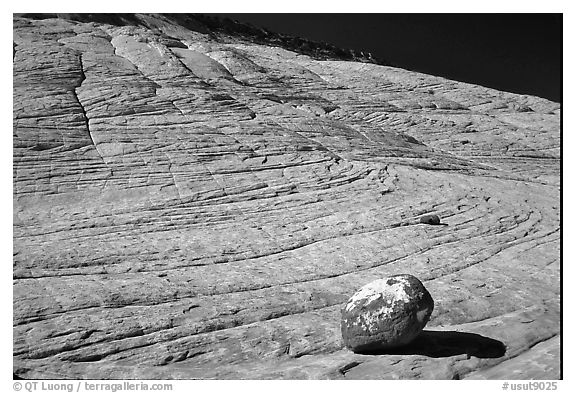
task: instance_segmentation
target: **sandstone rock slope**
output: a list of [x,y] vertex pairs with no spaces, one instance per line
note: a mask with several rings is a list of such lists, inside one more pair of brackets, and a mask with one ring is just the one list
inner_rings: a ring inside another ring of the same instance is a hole
[[[315,59],[276,47],[225,37],[162,15],[135,15],[131,23],[14,17],[13,92],[13,293],[14,373],[25,378],[267,379],[514,378],[559,378],[559,236],[560,104],[375,64]],[[434,311],[422,336],[407,349],[373,355],[354,354],[343,346],[340,330],[341,307],[358,288],[378,278],[409,273],[421,279],[435,300]],[[430,213],[441,217],[443,225],[422,225],[420,218]]]

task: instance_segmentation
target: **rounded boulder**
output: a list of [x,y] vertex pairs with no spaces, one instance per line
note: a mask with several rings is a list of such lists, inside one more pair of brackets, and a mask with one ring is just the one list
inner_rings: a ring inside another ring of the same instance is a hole
[[434,214],[429,214],[431,215],[426,215],[421,217],[420,220],[420,222],[424,224],[435,225],[439,225],[441,221],[439,216]]
[[420,280],[411,275],[402,274],[392,276],[374,281],[366,285],[356,292],[348,301],[342,310],[341,329],[344,345],[355,352],[370,352],[395,348],[407,344],[419,335],[431,316],[434,306],[433,299]]

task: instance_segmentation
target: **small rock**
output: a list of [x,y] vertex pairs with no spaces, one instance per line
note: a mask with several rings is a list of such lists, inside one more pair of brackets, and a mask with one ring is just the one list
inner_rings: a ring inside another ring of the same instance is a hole
[[342,311],[341,330],[344,343],[348,348],[355,352],[369,352],[393,348],[407,344],[418,336],[430,318],[434,307],[433,299],[422,283],[416,277],[406,274],[401,274],[377,280],[365,285],[350,298]]
[[432,225],[439,225],[440,223],[440,219],[438,215],[430,214],[431,215],[426,215],[420,218],[420,223],[422,223]]

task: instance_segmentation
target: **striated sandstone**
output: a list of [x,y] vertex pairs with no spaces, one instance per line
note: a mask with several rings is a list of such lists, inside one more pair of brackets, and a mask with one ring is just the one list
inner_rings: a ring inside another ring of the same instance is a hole
[[[278,47],[227,38],[165,16],[135,15],[131,24],[14,17],[13,94],[13,346],[14,374],[28,379],[187,378],[369,378],[530,378],[559,378],[560,104],[384,66],[342,61],[319,61]],[[418,276],[435,297],[434,311],[421,338],[397,354],[361,355],[345,350],[340,333],[340,309],[356,289],[380,277],[403,273]],[[421,215],[437,214],[445,225],[419,225]]]

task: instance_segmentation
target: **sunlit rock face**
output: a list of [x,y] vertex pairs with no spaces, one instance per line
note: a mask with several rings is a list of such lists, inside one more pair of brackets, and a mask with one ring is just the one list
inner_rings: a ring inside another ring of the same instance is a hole
[[[134,15],[128,22],[14,18],[13,106],[13,338],[14,374],[25,378],[262,379],[524,378],[549,379],[559,378],[559,223],[560,105],[541,98],[512,94],[375,64],[318,60],[283,49],[217,34],[190,21],[184,23],[164,16]],[[435,308],[422,335],[403,353],[374,356],[355,354],[344,346],[340,330],[341,308],[359,287],[374,280],[400,273],[417,276],[434,296]],[[442,225],[422,225],[419,220],[430,213],[442,217]]]
[[434,304],[432,297],[421,282],[416,277],[406,274],[402,274],[379,279],[367,284],[358,290],[348,301],[343,308],[341,326],[342,336],[345,346],[357,353],[387,353],[385,351],[407,345],[413,341],[422,331],[433,312]]

